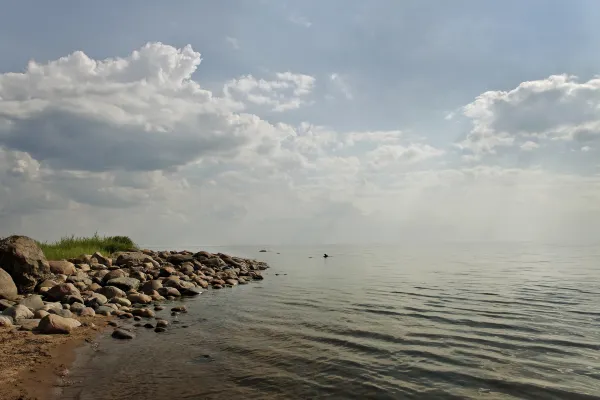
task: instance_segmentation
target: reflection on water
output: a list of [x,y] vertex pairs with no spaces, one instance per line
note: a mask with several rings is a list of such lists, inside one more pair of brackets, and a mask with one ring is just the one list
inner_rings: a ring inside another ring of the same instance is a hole
[[[186,301],[190,313],[178,316],[166,334],[159,334],[139,328],[137,339],[125,343],[103,338],[99,349],[88,363],[81,358],[72,370],[76,384],[65,390],[64,399],[292,399],[322,398],[345,399],[367,399],[435,398],[444,399],[593,399],[600,395],[600,251],[595,248],[540,247],[527,245],[477,246],[410,247],[376,247],[276,248],[277,253],[260,253],[255,248],[207,249],[263,259],[271,265],[264,281],[221,291],[207,291],[197,298]],[[328,259],[318,257],[324,253],[334,256]]]

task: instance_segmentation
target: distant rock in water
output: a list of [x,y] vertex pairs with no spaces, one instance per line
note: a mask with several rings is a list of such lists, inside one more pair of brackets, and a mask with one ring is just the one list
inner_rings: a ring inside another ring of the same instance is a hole
[[329,256],[329,255],[325,253],[323,256],[323,258],[328,258]]
[[264,249],[262,249],[258,252],[265,253],[268,251]]

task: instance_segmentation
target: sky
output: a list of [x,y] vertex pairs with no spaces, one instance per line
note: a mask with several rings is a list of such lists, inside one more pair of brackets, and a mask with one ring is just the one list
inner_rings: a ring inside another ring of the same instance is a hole
[[129,235],[139,244],[154,246],[404,243],[412,241],[514,241],[579,244],[600,242],[600,39],[600,2],[593,0],[416,1],[308,0],[141,1],[107,2],[0,0],[0,236],[23,234],[42,240],[55,240],[66,235]]

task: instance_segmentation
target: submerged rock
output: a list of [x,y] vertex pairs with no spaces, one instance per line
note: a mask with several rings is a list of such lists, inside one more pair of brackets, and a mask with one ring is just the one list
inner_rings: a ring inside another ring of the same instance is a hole
[[135,338],[135,334],[127,330],[120,328],[116,328],[113,332],[111,336],[114,338],[119,339],[123,339],[127,340],[128,339],[133,339]]

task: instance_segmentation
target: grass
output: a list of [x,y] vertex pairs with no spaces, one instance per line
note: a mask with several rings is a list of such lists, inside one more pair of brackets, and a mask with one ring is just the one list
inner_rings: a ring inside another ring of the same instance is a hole
[[127,236],[108,236],[100,237],[97,233],[90,237],[79,237],[71,236],[62,238],[58,241],[50,243],[46,242],[39,244],[45,256],[49,260],[59,260],[79,257],[84,254],[92,254],[97,251],[106,256],[119,251],[123,251],[137,247],[135,243]]

